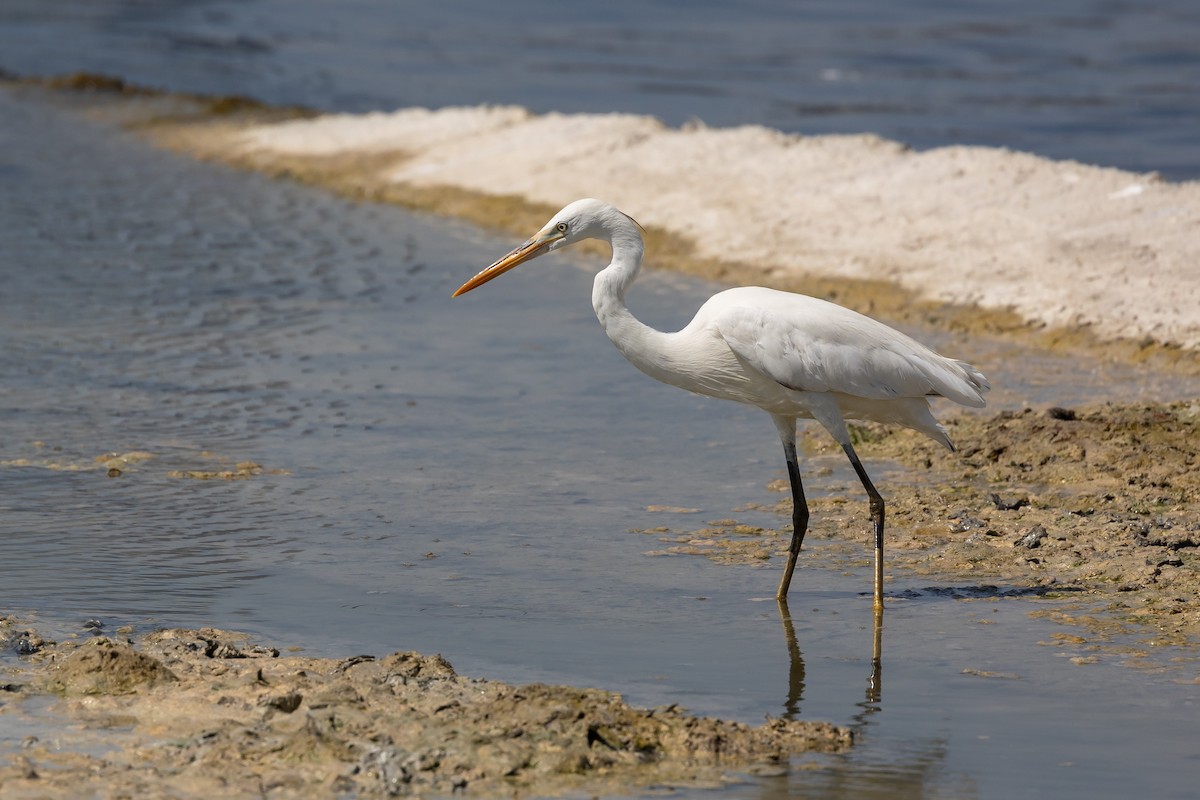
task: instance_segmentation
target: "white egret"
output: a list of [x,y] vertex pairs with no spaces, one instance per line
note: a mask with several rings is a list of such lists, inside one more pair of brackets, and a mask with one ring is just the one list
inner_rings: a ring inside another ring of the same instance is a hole
[[809,520],[796,451],[796,423],[799,418],[817,420],[842,447],[869,496],[875,546],[874,602],[882,608],[885,504],[855,453],[845,419],[863,419],[896,424],[917,430],[953,451],[952,443],[929,409],[928,397],[936,395],[973,408],[986,405],[982,394],[990,388],[985,376],[969,364],[945,358],[911,338],[875,320],[823,300],[768,288],[744,287],[722,291],[706,301],[689,324],[677,333],[660,332],[634,318],[623,298],[639,272],[645,247],[638,223],[612,206],[592,198],[569,203],[530,239],[471,278],[453,294],[459,296],[525,262],[556,249],[590,238],[610,243],[612,262],[595,277],[592,296],[595,313],[615,347],[644,374],[695,393],[758,406],[772,416],[783,443],[793,502],[793,533],[777,597],[785,600]]

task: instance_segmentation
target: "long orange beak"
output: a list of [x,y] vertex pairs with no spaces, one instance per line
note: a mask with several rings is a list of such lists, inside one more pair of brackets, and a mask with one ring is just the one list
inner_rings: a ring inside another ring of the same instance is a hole
[[468,280],[453,293],[452,297],[457,297],[479,286],[524,263],[548,252],[550,245],[564,235],[560,232],[552,228],[550,231],[542,231]]

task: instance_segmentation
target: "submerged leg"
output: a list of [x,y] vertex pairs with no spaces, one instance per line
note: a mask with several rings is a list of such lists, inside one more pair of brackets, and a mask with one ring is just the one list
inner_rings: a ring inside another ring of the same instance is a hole
[[799,470],[795,439],[795,420],[785,420],[776,419],[783,443],[793,503],[793,532],[784,572],[777,590],[777,598],[781,600],[786,599],[797,559],[806,532],[809,519],[809,511],[804,493]]
[[883,608],[883,549],[885,508],[883,499],[874,486],[850,443],[846,442],[842,446],[870,499],[870,512],[874,530],[875,548],[874,603],[876,608]]

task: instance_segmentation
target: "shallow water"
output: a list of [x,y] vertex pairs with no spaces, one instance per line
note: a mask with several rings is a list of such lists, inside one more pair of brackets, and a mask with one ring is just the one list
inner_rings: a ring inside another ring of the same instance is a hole
[[[772,600],[778,568],[718,566],[700,558],[643,556],[656,542],[629,530],[731,517],[774,526],[783,521],[738,507],[774,499],[764,486],[784,474],[773,427],[760,412],[687,395],[639,376],[604,339],[588,304],[592,263],[544,260],[452,303],[452,289],[514,243],[457,224],[334,199],[311,190],[182,160],[27,96],[1,93],[0,268],[3,272],[0,441],[1,600],[51,636],[80,632],[86,618],[138,628],[210,625],[244,630],[318,655],[415,649],[445,654],[460,672],[506,680],[559,682],[607,687],[644,706],[676,701],[694,711],[752,721],[783,712],[857,725],[861,743],[845,757],[814,760],[812,769],[727,790],[723,796],[971,797],[1058,794],[1184,796],[1194,788],[1196,686],[1177,683],[1179,672],[1134,672],[1109,657],[1081,668],[1047,642],[1057,628],[1028,618],[1034,599],[955,600],[925,579],[896,577],[882,639],[881,697],[871,695],[873,637],[868,574],[822,570],[819,542],[805,555],[793,586],[794,651]],[[1085,361],[1017,353],[980,362],[999,386],[998,405],[1014,407],[1028,394],[1042,404],[1192,391],[1190,384],[1119,381]],[[712,286],[652,272],[634,290],[634,309],[663,328],[683,323]],[[226,467],[248,459],[269,471],[246,481],[194,481],[169,472]],[[110,479],[94,457],[131,450],[155,454]],[[841,466],[808,482],[814,494],[853,483]],[[13,748],[26,731],[0,728],[0,749]],[[693,515],[647,511],[656,505],[697,509]]]
[[674,126],[696,119],[718,126],[757,124],[801,134],[873,132],[923,149],[952,143],[999,146],[1138,171],[1156,170],[1173,179],[1200,179],[1195,147],[1200,115],[1194,89],[1200,82],[1200,6],[1191,0],[1061,0],[1055,3],[855,0],[831,3],[610,0],[602,5],[520,0],[499,5],[479,0],[420,4],[365,0],[331,3],[314,0],[158,0],[12,0],[0,5],[0,68],[31,75],[93,70],[176,91],[248,95],[276,104],[301,104],[324,110],[363,111],[400,107],[514,103],[542,112],[619,111],[653,115]]

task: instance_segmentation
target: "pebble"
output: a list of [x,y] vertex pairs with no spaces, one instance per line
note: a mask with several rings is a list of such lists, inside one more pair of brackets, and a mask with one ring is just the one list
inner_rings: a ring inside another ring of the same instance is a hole
[[1046,529],[1040,525],[1035,525],[1013,544],[1014,547],[1023,547],[1032,549],[1040,547],[1042,540],[1048,536]]

